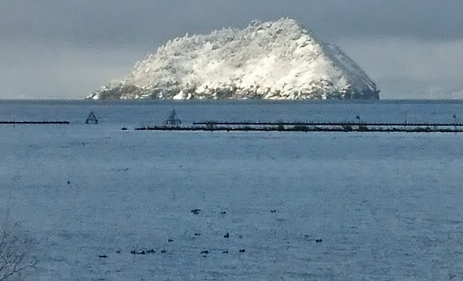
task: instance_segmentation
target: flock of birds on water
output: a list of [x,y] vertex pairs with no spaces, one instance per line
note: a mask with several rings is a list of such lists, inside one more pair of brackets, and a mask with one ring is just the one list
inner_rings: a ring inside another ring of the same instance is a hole
[[[152,248],[151,249],[145,250],[131,250],[130,253],[134,255],[142,255],[153,254],[157,252]],[[201,211],[201,209],[194,209],[190,212],[195,215],[199,215]],[[209,250],[202,250],[204,251],[200,251],[200,254],[204,256],[205,257],[209,254]],[[230,235],[228,231],[223,237],[226,239],[230,239]],[[313,240],[317,243],[321,243],[324,241],[320,238]],[[241,248],[238,252],[240,253],[244,253],[246,252],[245,248]],[[108,258],[108,255],[104,254],[103,255],[99,255],[99,258]],[[168,252],[165,250],[161,250],[159,253],[164,254]],[[226,212],[227,211],[221,211],[220,214],[225,216]],[[221,252],[225,254],[229,253],[228,249]],[[174,242],[174,240],[170,238],[168,240],[169,243]],[[199,233],[195,233],[194,236],[201,236],[201,234]],[[116,252],[117,254],[121,254],[121,250],[117,250]],[[269,211],[272,213],[276,213],[278,211],[274,210]],[[242,234],[237,237],[242,238]],[[307,239],[308,235],[306,235]]]

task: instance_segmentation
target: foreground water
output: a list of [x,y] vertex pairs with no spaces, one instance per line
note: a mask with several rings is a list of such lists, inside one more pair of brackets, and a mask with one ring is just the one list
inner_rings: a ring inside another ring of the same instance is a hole
[[[40,260],[25,278],[29,280],[456,280],[463,278],[463,216],[462,199],[463,134],[413,134],[312,133],[140,132],[132,130],[135,126],[162,123],[171,109],[175,109],[184,123],[211,119],[233,121],[251,120],[276,121],[347,121],[358,117],[367,121],[454,122],[463,110],[463,103],[455,102],[271,102],[110,102],[70,101],[39,102],[9,101],[0,103],[0,120],[69,120],[72,125],[26,126],[0,125],[0,153],[2,157],[0,209],[9,212],[9,220],[17,222],[37,241],[34,254]],[[90,109],[101,119],[98,125],[83,124]],[[134,255],[129,252],[155,249],[155,254]],[[196,216],[192,209],[202,209]]]

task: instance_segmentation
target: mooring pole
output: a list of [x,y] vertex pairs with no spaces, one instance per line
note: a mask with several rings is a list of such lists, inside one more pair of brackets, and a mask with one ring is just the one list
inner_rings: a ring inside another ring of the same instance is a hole
[[457,115],[455,114],[453,116],[454,120],[455,134],[457,131]]

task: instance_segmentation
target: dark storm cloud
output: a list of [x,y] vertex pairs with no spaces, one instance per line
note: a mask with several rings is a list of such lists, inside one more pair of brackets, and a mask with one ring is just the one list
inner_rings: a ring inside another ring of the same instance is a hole
[[299,0],[289,1],[273,0],[259,1],[237,0],[232,1],[208,0],[185,1],[181,0],[158,1],[140,0],[135,1],[123,0],[116,1],[106,0],[93,1],[87,0],[15,0],[3,0],[0,10],[0,30],[2,39],[22,37],[34,40],[54,40],[71,44],[90,45],[153,43],[158,44],[176,36],[181,36],[187,33],[202,33],[226,26],[244,27],[253,19],[272,20],[285,16],[295,18],[324,38],[353,37],[382,37],[386,36],[415,38],[423,40],[453,40],[463,38],[463,17],[461,0],[448,0],[444,1],[428,0],[405,1],[401,0],[376,1],[368,0]]

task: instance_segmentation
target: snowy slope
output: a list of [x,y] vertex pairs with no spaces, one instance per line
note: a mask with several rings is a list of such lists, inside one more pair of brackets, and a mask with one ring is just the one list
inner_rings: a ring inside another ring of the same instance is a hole
[[94,99],[107,98],[120,98],[124,99],[137,98],[181,99],[242,99],[253,98],[276,99],[327,99],[331,98],[344,99],[356,98],[371,99],[379,99],[379,93],[375,84],[358,65],[337,47],[325,43],[315,38],[313,34],[292,19],[281,19],[274,22],[253,22],[244,30],[226,28],[207,35],[195,35],[171,40],[154,53],[138,63],[124,80],[106,86],[89,97]]

